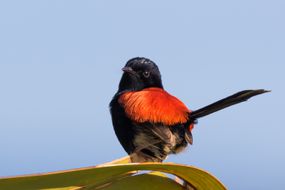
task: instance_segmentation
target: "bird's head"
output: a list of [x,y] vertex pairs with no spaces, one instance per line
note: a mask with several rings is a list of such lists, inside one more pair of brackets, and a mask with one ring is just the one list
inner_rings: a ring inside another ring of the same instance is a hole
[[157,66],[154,62],[149,59],[140,57],[135,57],[137,58],[130,59],[122,69],[123,71],[124,72],[120,81],[119,88],[119,92],[125,91],[127,90],[134,91],[138,91],[143,89],[146,88],[152,87],[163,88],[161,78],[160,72]]

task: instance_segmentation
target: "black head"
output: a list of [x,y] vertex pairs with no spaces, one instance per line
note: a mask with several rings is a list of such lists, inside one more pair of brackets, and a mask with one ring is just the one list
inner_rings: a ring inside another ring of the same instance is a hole
[[156,64],[152,61],[146,58],[138,57],[136,58],[130,59],[126,64],[124,68],[122,68],[123,72],[124,72],[119,85],[119,92],[126,91],[124,90],[129,90],[136,91],[144,89],[144,88],[153,87],[163,88],[162,84],[161,77],[159,70]]

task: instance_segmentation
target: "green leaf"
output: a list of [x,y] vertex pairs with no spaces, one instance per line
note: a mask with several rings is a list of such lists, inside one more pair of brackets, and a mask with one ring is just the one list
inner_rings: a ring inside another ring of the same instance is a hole
[[89,190],[94,189],[115,190],[129,190],[127,189],[144,190],[148,189],[155,190],[183,190],[183,186],[169,178],[165,176],[161,175],[157,175],[158,173],[153,174],[153,173],[149,174],[144,174],[127,177],[120,180],[116,180],[112,182],[106,184],[101,188],[97,186],[90,187]]
[[[117,164],[115,163],[126,163],[126,161],[118,160],[120,161],[111,162],[111,165],[105,164],[93,167],[89,167],[63,171],[32,175],[20,176],[0,179],[0,189],[7,190],[65,190],[88,189],[102,189],[106,190],[119,189],[145,189],[149,190],[158,189],[181,189],[183,186],[160,172],[172,174],[184,180],[196,189],[198,190],[202,189],[221,190],[226,189],[223,184],[210,174],[198,168],[170,163],[149,163]],[[135,172],[140,170],[145,171],[160,171],[158,172],[146,173],[138,175],[131,175]]]

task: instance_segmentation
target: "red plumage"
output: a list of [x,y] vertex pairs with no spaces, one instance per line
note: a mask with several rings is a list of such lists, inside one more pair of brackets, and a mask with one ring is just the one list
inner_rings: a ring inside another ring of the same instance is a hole
[[128,117],[137,122],[141,123],[146,122],[161,123],[165,125],[174,125],[178,124],[187,123],[188,117],[191,112],[185,105],[184,103],[164,90],[160,88],[155,88],[147,88],[140,91],[136,91],[126,92],[121,95],[119,99],[119,103],[122,104]]

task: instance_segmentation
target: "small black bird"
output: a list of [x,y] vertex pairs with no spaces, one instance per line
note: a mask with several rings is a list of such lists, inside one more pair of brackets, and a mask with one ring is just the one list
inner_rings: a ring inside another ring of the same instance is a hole
[[264,93],[268,91],[262,89],[256,90],[248,90],[242,91],[200,109],[192,111],[185,106],[181,101],[164,90],[162,83],[160,72],[156,64],[152,61],[146,58],[137,57],[129,60],[122,70],[124,72],[120,81],[118,90],[110,103],[110,111],[115,132],[121,144],[127,153],[130,155],[132,162],[161,162],[166,158],[168,154],[175,154],[185,149],[188,143],[192,145],[193,141],[191,132],[197,119],[227,107],[247,100],[253,96]]

